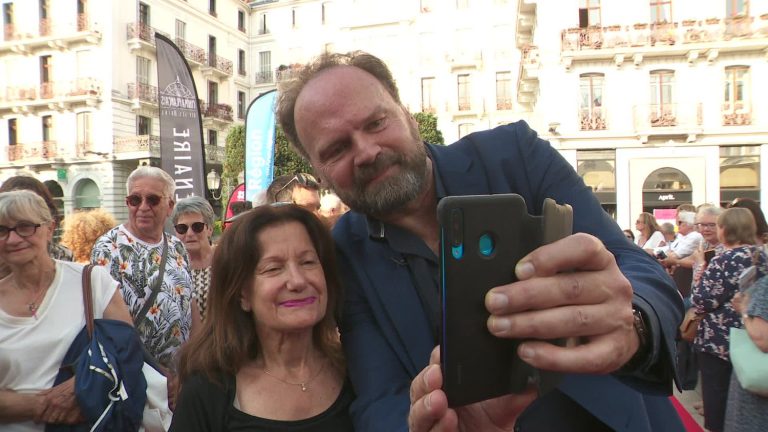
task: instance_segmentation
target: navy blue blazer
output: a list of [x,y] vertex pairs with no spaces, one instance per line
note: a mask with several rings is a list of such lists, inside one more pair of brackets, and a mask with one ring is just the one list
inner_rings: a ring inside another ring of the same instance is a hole
[[[652,354],[647,365],[632,376],[567,375],[558,389],[613,430],[639,432],[684,430],[668,399],[675,370],[675,335],[683,314],[682,300],[669,276],[649,255],[626,240],[620,228],[603,210],[592,192],[563,157],[522,121],[470,135],[449,146],[427,146],[447,195],[516,193],[524,197],[530,212],[540,212],[545,198],[572,205],[574,213],[574,232],[584,232],[597,236],[615,256],[620,269],[631,283],[634,291],[633,303],[644,311],[652,336]],[[347,357],[349,373],[358,397],[351,408],[356,430],[375,431],[407,430],[410,382],[428,364],[430,353],[436,344],[429,321],[401,256],[383,240],[370,237],[366,215],[350,212],[335,225],[334,233],[345,292],[345,302],[341,326],[342,341]],[[522,430],[536,430],[536,415],[527,411],[550,414],[557,406],[539,398],[521,417]],[[585,430],[574,417],[571,430]],[[533,418],[526,428],[525,418]]]

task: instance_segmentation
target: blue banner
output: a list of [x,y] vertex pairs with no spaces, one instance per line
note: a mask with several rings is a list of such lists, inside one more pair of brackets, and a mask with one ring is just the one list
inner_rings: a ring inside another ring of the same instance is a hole
[[245,199],[252,202],[254,206],[264,203],[266,189],[272,181],[274,173],[275,121],[275,115],[274,108],[277,94],[276,89],[258,96],[249,106],[246,114],[245,135]]

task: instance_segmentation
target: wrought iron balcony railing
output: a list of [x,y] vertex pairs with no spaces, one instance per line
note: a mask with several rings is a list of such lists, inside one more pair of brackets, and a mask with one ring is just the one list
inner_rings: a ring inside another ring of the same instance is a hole
[[152,85],[141,83],[128,83],[128,97],[131,99],[138,99],[141,101],[153,104],[158,104],[158,91],[157,87]]

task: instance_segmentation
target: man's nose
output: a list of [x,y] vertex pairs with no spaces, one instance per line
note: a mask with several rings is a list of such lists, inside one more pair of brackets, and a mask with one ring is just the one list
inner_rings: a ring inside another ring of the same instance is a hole
[[381,152],[381,148],[375,139],[367,134],[361,133],[353,138],[354,143],[353,145],[355,153],[354,162],[356,166],[365,165],[373,163]]

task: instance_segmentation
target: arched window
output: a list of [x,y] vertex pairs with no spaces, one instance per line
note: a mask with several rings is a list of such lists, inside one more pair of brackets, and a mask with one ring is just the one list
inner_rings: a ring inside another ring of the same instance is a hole
[[83,179],[78,182],[75,187],[75,194],[74,199],[75,203],[74,207],[77,209],[89,209],[100,208],[101,206],[100,190],[97,184],[91,179]]

